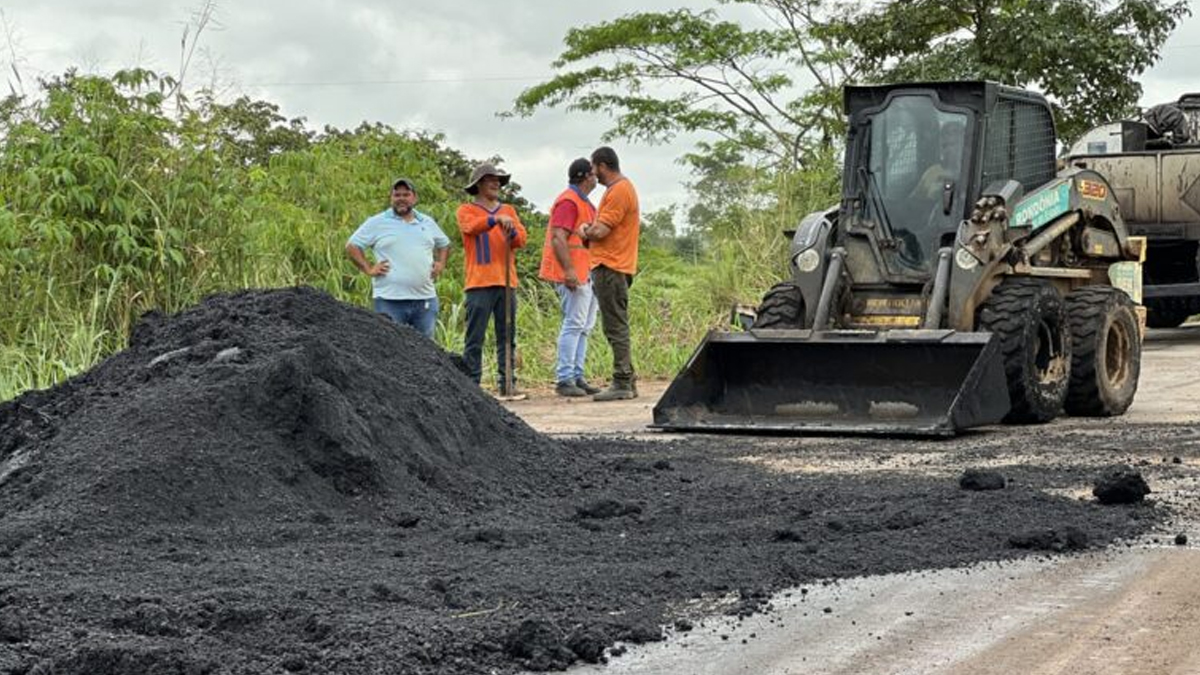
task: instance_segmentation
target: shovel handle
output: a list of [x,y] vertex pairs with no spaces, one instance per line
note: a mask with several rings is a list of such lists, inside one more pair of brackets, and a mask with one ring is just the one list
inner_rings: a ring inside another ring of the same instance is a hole
[[513,252],[507,231],[504,235],[505,261],[504,310],[505,335],[504,352],[505,363],[504,390],[505,395],[512,395],[513,368],[513,356],[512,351],[513,337],[513,319],[511,309],[511,270],[513,259]]

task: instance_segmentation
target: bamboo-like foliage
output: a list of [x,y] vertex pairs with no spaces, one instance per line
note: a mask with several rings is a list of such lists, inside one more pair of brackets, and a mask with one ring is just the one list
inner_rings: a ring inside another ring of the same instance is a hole
[[226,107],[207,100],[174,115],[164,107],[175,82],[146,70],[130,70],[108,77],[66,75],[43,83],[40,97],[6,100],[0,112],[0,397],[58,382],[122,347],[131,324],[147,309],[178,311],[212,292],[240,288],[313,284],[345,299],[366,303],[370,283],[345,262],[342,249],[349,234],[364,218],[385,208],[390,178],[405,174],[425,186],[423,206],[451,228],[453,203],[434,152],[437,138],[407,135],[379,125],[317,137],[283,121],[274,106],[238,102]]
[[[449,350],[461,350],[464,324],[461,251],[453,216],[472,162],[437,137],[368,124],[354,130],[308,131],[301,120],[286,120],[271,103],[242,99],[225,105],[202,97],[179,106],[172,95],[176,82],[148,70],[129,70],[107,77],[67,74],[42,83],[39,95],[0,102],[0,401],[29,388],[45,388],[86,369],[123,346],[131,326],[147,310],[178,311],[217,291],[311,284],[353,304],[369,305],[370,282],[344,259],[344,241],[363,219],[386,208],[389,182],[401,174],[420,184],[420,209],[437,219],[454,243],[447,272],[437,283],[442,307],[436,339]],[[681,259],[668,249],[643,248],[641,270],[630,298],[635,360],[643,377],[672,377],[707,329],[727,320],[729,299],[741,292],[750,301],[783,272],[782,211],[754,215],[744,231],[768,233],[752,242],[708,241],[709,254]],[[530,231],[530,247],[517,255],[521,283],[518,327],[521,379],[528,385],[551,384],[560,313],[553,288],[537,279],[546,217],[531,210],[514,183],[506,199],[516,204]],[[603,381],[612,358],[598,329],[593,335],[588,373]]]

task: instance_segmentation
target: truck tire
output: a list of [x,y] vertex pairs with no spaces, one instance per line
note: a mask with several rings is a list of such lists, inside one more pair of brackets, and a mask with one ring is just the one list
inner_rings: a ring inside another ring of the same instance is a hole
[[1063,299],[1052,284],[1040,280],[1014,277],[1003,280],[980,307],[977,323],[980,330],[993,333],[998,340],[1010,396],[1010,410],[1003,422],[1011,424],[1042,423],[1055,419],[1062,411],[1068,390],[1071,362],[1071,344]]
[[788,281],[776,284],[765,294],[762,302],[758,308],[753,328],[798,329],[804,327],[804,300],[799,286],[795,282]]
[[1072,349],[1072,363],[1065,409],[1068,414],[1079,416],[1113,416],[1123,414],[1131,404],[1136,393],[1140,371],[1141,341],[1133,303],[1125,293],[1115,288],[1099,286],[1078,289],[1067,295],[1066,304]]
[[1146,303],[1147,309],[1147,326],[1151,328],[1175,328],[1180,326],[1193,314],[1191,305],[1186,302],[1178,302],[1171,298],[1164,299],[1151,299]]

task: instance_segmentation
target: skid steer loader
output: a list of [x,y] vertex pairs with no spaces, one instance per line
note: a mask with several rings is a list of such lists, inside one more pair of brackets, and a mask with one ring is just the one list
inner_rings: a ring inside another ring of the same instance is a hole
[[664,429],[952,435],[963,429],[1000,422],[1027,423],[1048,421],[1061,413],[1101,416],[1122,414],[1132,401],[1138,382],[1144,314],[1139,302],[1144,241],[1131,237],[1104,176],[1079,166],[1058,171],[1055,130],[1050,107],[1042,95],[989,82],[941,82],[846,88],[843,96],[849,124],[840,204],[802,219],[791,240],[791,277],[766,293],[748,332],[711,331],[654,408],[654,426]]

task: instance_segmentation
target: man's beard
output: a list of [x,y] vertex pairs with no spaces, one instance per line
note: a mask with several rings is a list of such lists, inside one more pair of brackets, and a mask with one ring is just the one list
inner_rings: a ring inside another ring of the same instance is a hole
[[412,213],[413,207],[411,206],[399,206],[393,205],[393,210],[395,214],[399,216],[404,217]]

